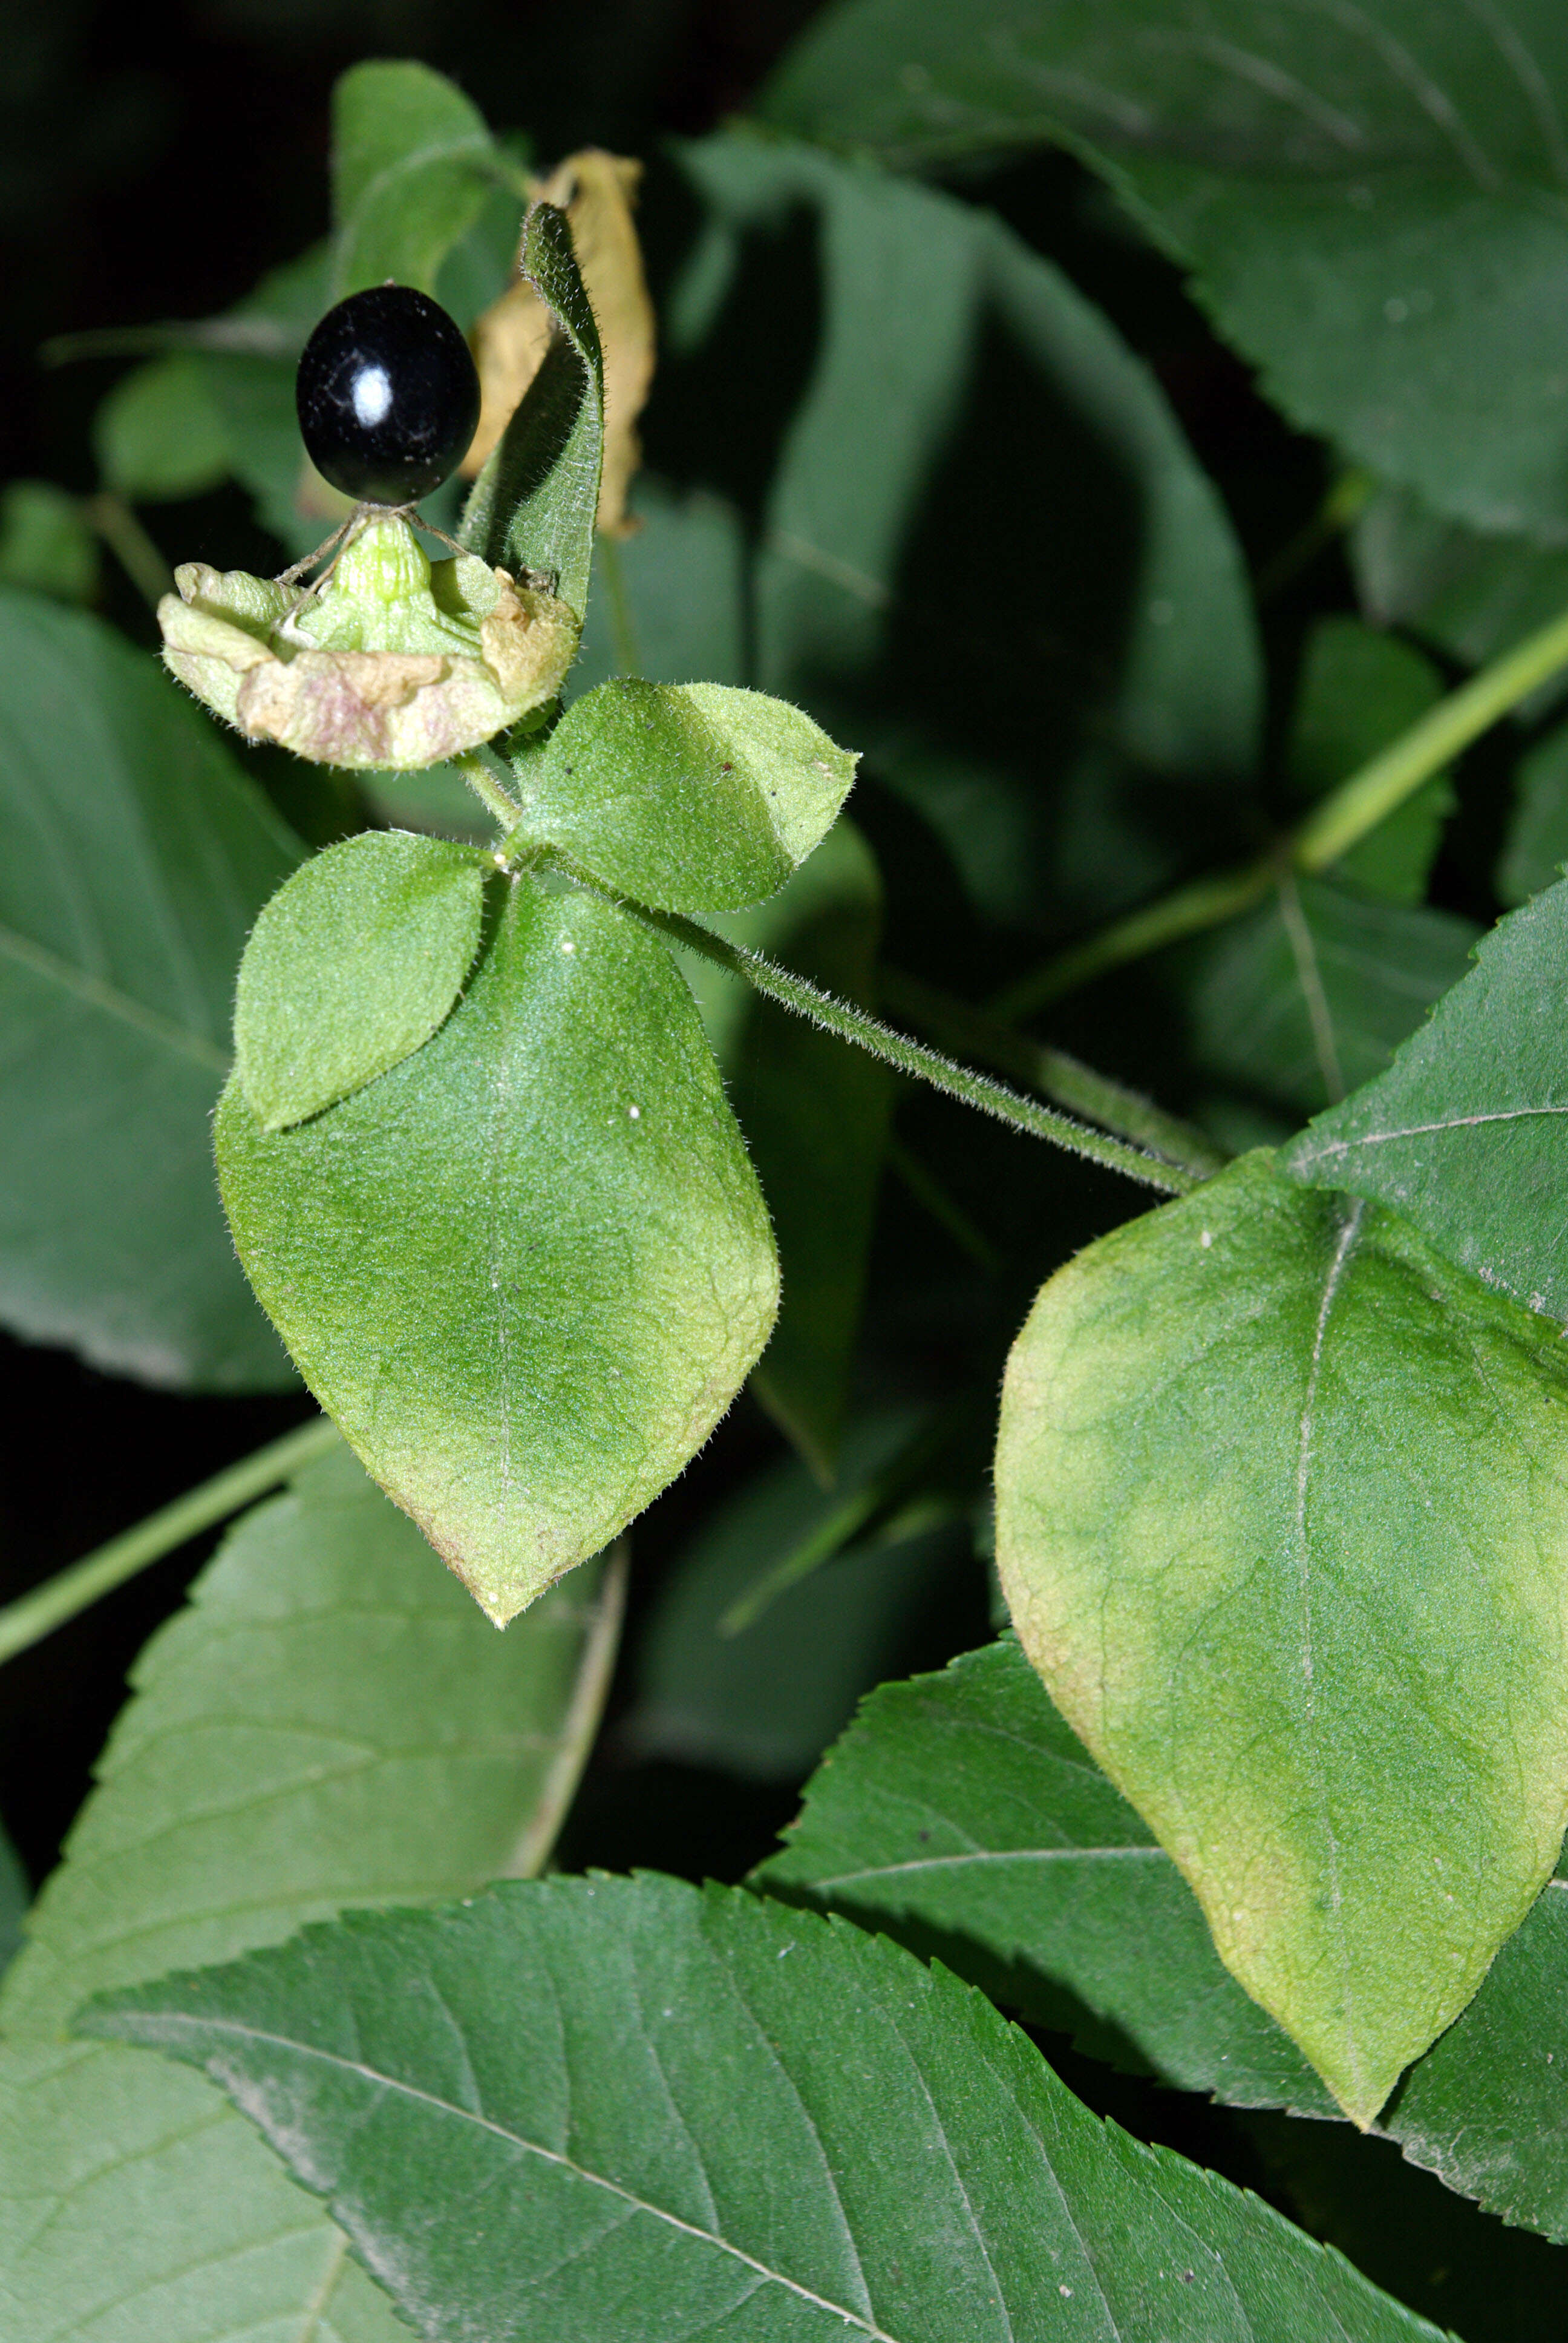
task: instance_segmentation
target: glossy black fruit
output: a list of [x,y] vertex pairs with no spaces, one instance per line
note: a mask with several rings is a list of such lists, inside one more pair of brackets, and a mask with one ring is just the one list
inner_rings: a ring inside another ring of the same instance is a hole
[[353,294],[326,314],[305,346],[297,375],[297,405],[302,437],[313,464],[332,485],[357,500],[397,507],[422,499],[450,475],[467,451],[477,425],[481,392],[473,359],[457,326],[438,304],[413,287],[387,284]]

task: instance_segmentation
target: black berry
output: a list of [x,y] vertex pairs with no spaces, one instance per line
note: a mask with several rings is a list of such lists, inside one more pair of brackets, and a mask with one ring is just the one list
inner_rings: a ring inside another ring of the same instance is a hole
[[413,287],[387,284],[354,294],[326,313],[305,347],[297,375],[297,405],[301,433],[311,461],[332,485],[360,502],[404,506],[426,497],[455,470],[472,440],[480,411],[480,388],[473,359],[457,326],[438,304]]

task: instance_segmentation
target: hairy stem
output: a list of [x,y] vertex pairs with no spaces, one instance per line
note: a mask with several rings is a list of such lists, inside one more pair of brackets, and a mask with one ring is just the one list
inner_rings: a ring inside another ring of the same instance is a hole
[[501,786],[499,781],[481,757],[472,752],[455,755],[449,760],[453,769],[459,773],[506,835],[514,830],[521,818],[522,809]]
[[1327,870],[1473,741],[1568,664],[1568,612],[1562,613],[1442,700],[1412,728],[1322,799],[1278,849],[1244,866],[1201,879],[1068,950],[1010,987],[990,1004],[993,1015],[1009,1021],[1025,1016],[1107,971],[1173,941],[1220,924],[1260,899],[1285,868],[1313,874]]
[[0,1663],[24,1651],[153,1563],[259,1497],[307,1462],[336,1444],[341,1436],[331,1420],[321,1416],[241,1460],[0,1610]]
[[1060,1107],[1146,1149],[1201,1179],[1222,1170],[1230,1157],[1195,1127],[1164,1111],[1142,1094],[1103,1075],[1066,1052],[1041,1044],[1030,1036],[904,972],[884,968],[879,980],[886,1005],[950,1047],[959,1049],[1036,1090]]
[[1195,1174],[1031,1101],[910,1039],[753,951],[736,946],[690,920],[621,900],[619,908],[641,923],[695,951],[789,1010],[882,1060],[892,1067],[1014,1127],[1167,1194],[1184,1193],[1196,1184]]

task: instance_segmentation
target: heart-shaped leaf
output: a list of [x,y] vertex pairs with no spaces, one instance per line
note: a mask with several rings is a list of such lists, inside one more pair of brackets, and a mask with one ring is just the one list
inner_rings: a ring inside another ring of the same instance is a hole
[[264,1129],[276,1130],[304,1120],[394,1066],[426,1041],[449,1011],[479,943],[486,861],[475,850],[407,833],[370,832],[338,844],[307,862],[263,909],[240,964],[235,1022],[236,1071],[246,1100]]
[[689,992],[664,946],[597,897],[554,894],[527,877],[509,883],[475,975],[457,1007],[423,1049],[305,1125],[268,1133],[233,1081],[218,1110],[220,1181],[242,1262],[307,1380],[382,1486],[413,1516],[498,1624],[604,1544],[685,1465],[727,1408],[769,1336],[777,1303],[777,1262],[765,1208]]
[[1021,1640],[1067,1719],[1152,1827],[1197,1892],[1225,1963],[1308,2055],[1349,2115],[1365,2126],[1406,2066],[1456,2016],[1553,1871],[1568,1813],[1568,1369],[1557,1332],[1452,1266],[1392,1213],[1294,1186],[1253,1155],[1182,1201],[1101,1240],[1044,1287],[1008,1366],[998,1450],[998,1561]]

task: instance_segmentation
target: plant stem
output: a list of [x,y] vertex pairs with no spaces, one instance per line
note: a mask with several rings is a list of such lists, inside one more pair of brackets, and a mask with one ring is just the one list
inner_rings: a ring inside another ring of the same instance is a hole
[[751,984],[754,989],[847,1041],[862,1048],[896,1069],[1014,1127],[1167,1194],[1186,1193],[1197,1182],[1191,1172],[1035,1102],[910,1039],[753,951],[730,943],[691,920],[615,898],[628,915]]
[[1331,866],[1433,775],[1568,662],[1568,612],[1563,612],[1437,704],[1405,734],[1322,800],[1294,832],[1292,859],[1298,869],[1313,873]]
[[483,759],[477,754],[467,752],[455,755],[449,759],[451,765],[463,778],[507,836],[516,828],[522,816],[522,809],[502,787]]
[[530,1878],[543,1871],[571,1804],[599,1726],[617,1654],[624,1614],[628,1568],[628,1542],[623,1535],[610,1550],[605,1563],[572,1697],[539,1798],[499,1876]]
[[1010,1021],[1027,1015],[1106,971],[1173,941],[1220,924],[1260,899],[1285,867],[1313,874],[1327,870],[1495,722],[1568,664],[1568,617],[1565,610],[1444,699],[1404,734],[1323,799],[1279,848],[1247,865],[1200,880],[1091,937],[1009,987],[990,1005],[993,1016]]
[[161,598],[175,590],[175,579],[165,557],[126,499],[112,491],[101,491],[84,499],[83,510],[86,518],[114,553],[131,579],[155,612]]
[[1140,1093],[1091,1069],[1070,1054],[1037,1042],[1032,1037],[902,971],[883,968],[880,977],[882,998],[890,1007],[952,1048],[960,1049],[1051,1099],[1054,1103],[1151,1151],[1202,1180],[1222,1170],[1230,1158],[1194,1126],[1166,1111]]
[[1029,1015],[1114,968],[1137,960],[1160,948],[1220,924],[1244,910],[1264,895],[1276,874],[1279,860],[1271,854],[1251,864],[1195,880],[1159,901],[1117,921],[1001,990],[988,1006],[996,1019],[1010,1022]]
[[319,1417],[241,1460],[0,1610],[0,1664],[26,1649],[154,1562],[251,1503],[313,1457],[333,1446],[341,1436],[329,1418]]

